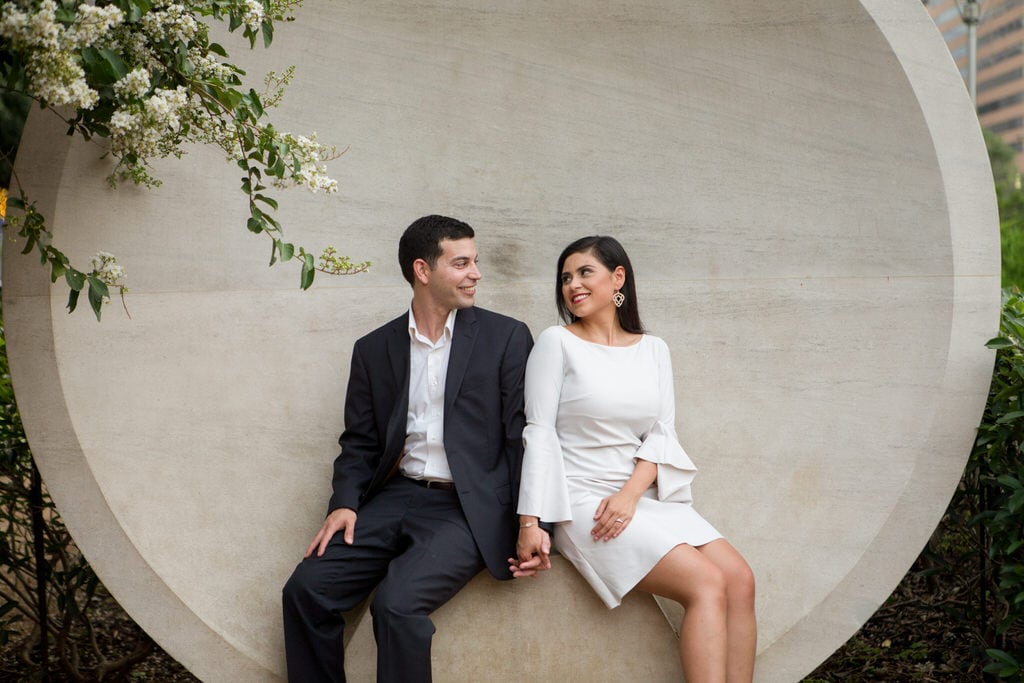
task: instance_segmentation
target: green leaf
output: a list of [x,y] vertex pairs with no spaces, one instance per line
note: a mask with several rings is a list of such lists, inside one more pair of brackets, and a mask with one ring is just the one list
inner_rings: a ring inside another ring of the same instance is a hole
[[1020,418],[1024,416],[1024,410],[1017,410],[1005,414],[999,417],[996,421],[997,424],[1005,424],[1011,422]]
[[109,296],[109,291],[107,285],[100,280],[95,276],[88,276],[89,285],[88,296],[90,304],[96,316],[97,320],[100,320],[103,301],[105,297]]
[[283,178],[286,170],[286,167],[283,160],[279,157],[278,157],[272,167],[268,169],[268,173],[274,177]]
[[71,25],[75,20],[78,14],[73,10],[58,3],[54,16],[55,20],[60,23],[66,25]]
[[65,279],[72,291],[77,293],[84,287],[86,279],[85,274],[73,268],[69,268],[65,274]]
[[986,342],[985,347],[992,349],[1002,349],[1014,347],[1015,345],[1012,340],[1005,337],[997,337]]
[[[1023,508],[1024,508],[1024,489],[1018,488],[1007,502],[1007,508],[1011,514],[1015,514]],[[1017,486],[1020,486],[1019,481]]]
[[124,62],[118,54],[108,49],[99,49],[90,46],[82,50],[82,64],[92,84],[105,85],[111,85],[127,74],[128,69]]
[[273,39],[273,26],[272,22],[268,20],[264,20],[261,24],[261,29],[264,45],[265,48],[269,48]]
[[247,100],[253,110],[254,118],[258,118],[262,116],[264,112],[263,107],[257,92],[253,89],[250,89]]
[[51,282],[54,283],[63,275],[67,272],[66,266],[58,261],[51,260]]
[[210,43],[207,48],[211,52],[227,59],[228,53],[220,44],[216,43]]
[[1011,475],[999,475],[996,479],[999,483],[1008,488],[1013,489],[1021,489],[1024,484],[1017,478]]
[[74,289],[69,289],[69,296],[67,306],[69,314],[73,312],[77,306],[78,298],[79,300],[80,290]]
[[315,276],[314,261],[312,254],[304,254],[303,263],[300,280],[300,285],[301,289],[306,290],[312,285]]
[[216,88],[211,88],[211,93],[222,106],[229,111],[234,111],[241,101],[241,95],[238,91],[231,88]]
[[280,253],[280,257],[282,261],[286,261],[291,260],[294,254],[294,245],[290,243],[282,242],[278,241],[278,245]]
[[263,232],[266,228],[266,224],[262,214],[250,216],[247,222],[247,228],[252,232],[258,234]]
[[256,194],[255,199],[263,202],[269,206],[271,206],[274,210],[278,210],[278,202],[275,200],[262,194]]
[[1010,654],[1002,650],[993,648],[985,649],[986,654],[995,661],[1004,664],[1016,665],[1016,662]]
[[22,255],[27,254],[31,252],[37,242],[37,238],[35,233],[29,233],[26,237],[26,244],[24,248],[21,252]]

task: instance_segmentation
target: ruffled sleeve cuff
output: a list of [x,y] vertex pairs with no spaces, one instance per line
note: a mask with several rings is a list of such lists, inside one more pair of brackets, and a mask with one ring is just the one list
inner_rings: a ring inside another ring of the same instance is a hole
[[680,444],[673,430],[659,421],[647,435],[636,453],[636,458],[655,463],[657,467],[657,492],[660,501],[692,503],[691,484],[698,470]]
[[537,516],[541,521],[553,523],[572,520],[569,495],[560,445],[554,428],[528,424],[523,433],[525,451],[522,471],[519,504],[517,510],[518,514]]

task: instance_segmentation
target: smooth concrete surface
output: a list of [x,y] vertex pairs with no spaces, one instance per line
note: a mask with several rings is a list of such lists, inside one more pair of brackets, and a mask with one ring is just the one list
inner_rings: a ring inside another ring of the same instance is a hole
[[[483,572],[433,615],[438,627],[431,650],[437,682],[518,680],[527,675],[534,679],[612,683],[632,680],[653,683],[670,683],[682,679],[677,633],[666,620],[665,613],[650,595],[630,593],[615,611],[609,611],[567,560],[555,555],[551,572],[537,579],[498,583]],[[369,610],[347,616],[348,623],[357,625],[347,644],[351,656],[345,665],[349,681],[373,681],[376,672],[375,647]]]
[[[318,278],[312,291],[299,291],[297,267],[266,268],[270,243],[243,230],[246,209],[233,168],[217,153],[195,149],[182,161],[156,164],[161,188],[108,190],[100,147],[68,139],[60,123],[32,111],[17,171],[53,228],[56,243],[81,265],[98,249],[115,253],[128,271],[130,320],[114,301],[98,325],[88,311],[65,315],[66,290],[9,242],[4,252],[4,315],[14,383],[29,438],[48,486],[77,541],[120,603],[169,651],[205,681],[276,681],[283,673],[279,590],[322,518],[341,419],[351,345],[357,337],[405,309],[410,295],[395,262],[397,238],[411,220],[430,211],[458,216],[476,226],[483,270],[480,304],[527,320],[535,334],[553,322],[554,261],[562,245],[583,234],[613,233],[628,247],[638,274],[642,316],[673,350],[679,434],[698,465],[696,504],[749,559],[758,577],[759,681],[797,680],[830,654],[882,603],[926,542],[959,479],[984,402],[993,360],[983,343],[998,330],[998,221],[984,146],[963,85],[936,29],[917,0],[653,2],[309,2],[264,53],[227,41],[257,83],[264,70],[297,64],[297,76],[275,120],[282,129],[310,132],[349,151],[330,166],[342,190],[328,199],[296,190],[279,193],[288,238],[317,251],[328,243],[375,268],[355,278]],[[437,615],[436,677],[440,681],[498,680],[506,676],[595,681],[611,669],[604,654],[615,636],[662,639],[668,624],[642,595],[620,610],[601,611],[566,566],[539,581],[509,586],[483,577]],[[373,656],[365,618],[354,631],[349,664],[367,681]],[[672,653],[658,644],[656,671],[676,671]]]

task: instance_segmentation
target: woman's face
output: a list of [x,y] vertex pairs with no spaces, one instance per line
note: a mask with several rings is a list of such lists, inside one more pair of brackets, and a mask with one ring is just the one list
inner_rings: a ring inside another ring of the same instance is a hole
[[610,271],[591,251],[573,253],[566,258],[560,275],[562,286],[562,295],[568,309],[576,318],[583,318],[614,305],[611,299],[616,290],[621,288],[625,278],[625,271],[621,265]]

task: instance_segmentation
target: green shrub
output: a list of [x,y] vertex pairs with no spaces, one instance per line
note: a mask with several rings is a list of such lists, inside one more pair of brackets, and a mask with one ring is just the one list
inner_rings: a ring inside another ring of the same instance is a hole
[[965,616],[975,620],[988,647],[986,652],[991,661],[985,670],[1004,679],[1024,680],[1024,565],[1024,465],[1020,449],[1024,441],[1024,296],[1017,288],[1003,291],[1000,335],[987,344],[997,352],[988,402],[961,486],[951,507],[959,509],[974,537],[978,555],[978,602]]
[[1002,287],[1007,288],[1011,287],[1024,288],[1024,221],[1017,219],[1002,221],[1000,230],[1002,259],[1001,278]]

